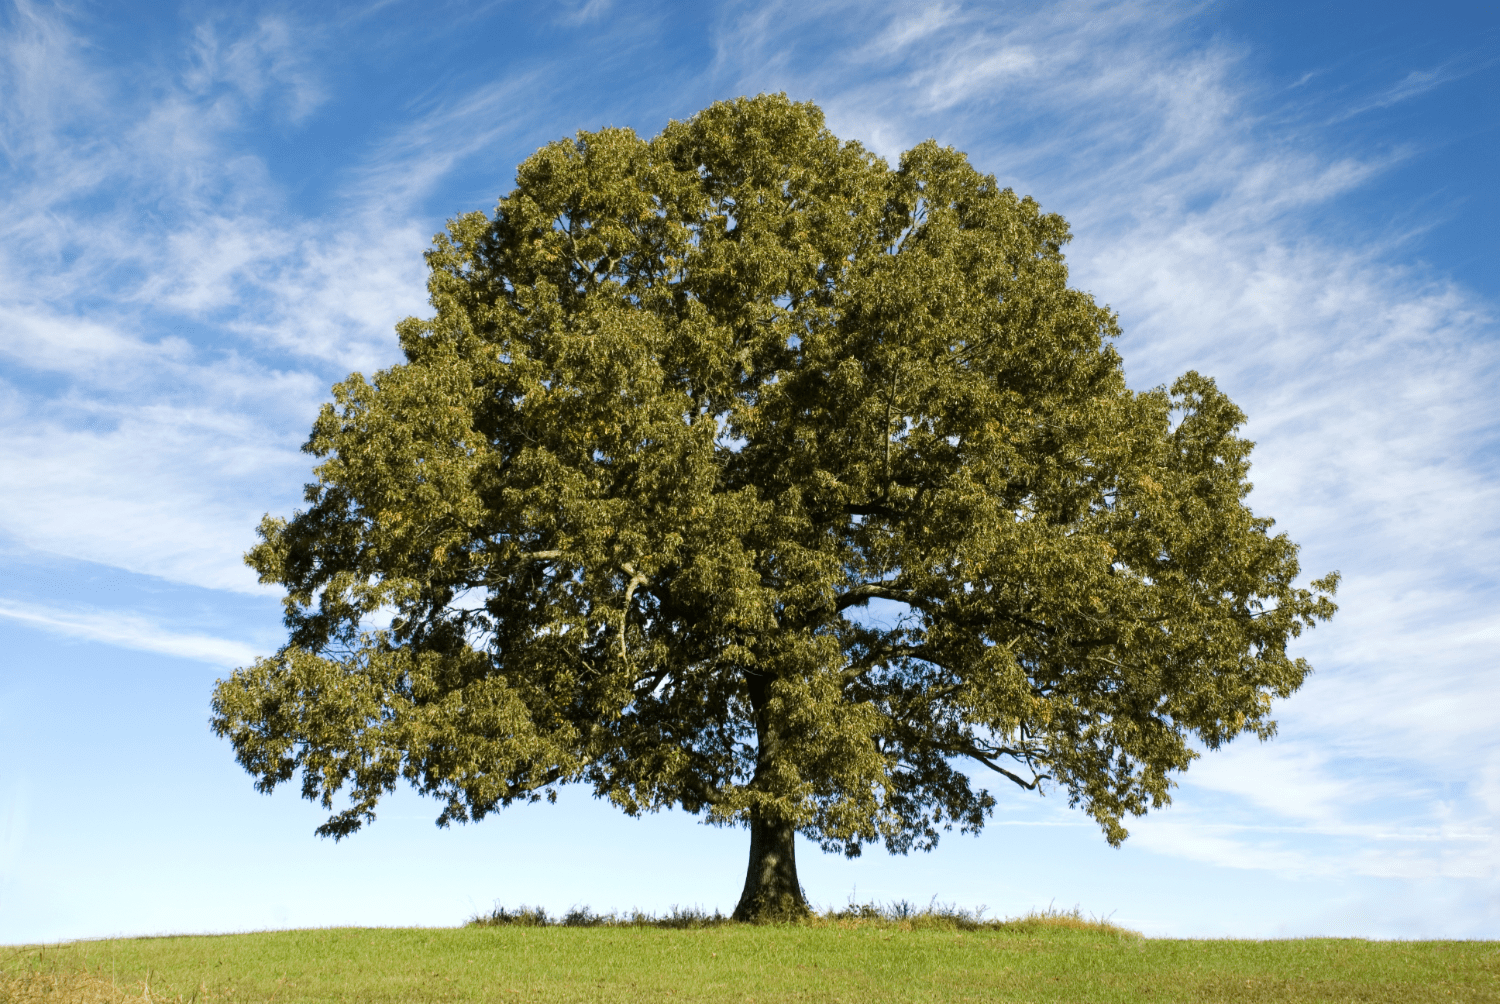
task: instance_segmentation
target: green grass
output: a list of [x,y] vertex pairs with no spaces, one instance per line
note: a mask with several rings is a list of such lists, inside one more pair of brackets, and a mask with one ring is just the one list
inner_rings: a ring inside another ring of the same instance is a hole
[[1072,915],[1054,914],[1001,924],[963,926],[951,917],[876,918],[847,915],[800,925],[760,926],[708,923],[674,928],[624,923],[596,926],[533,926],[512,922],[455,929],[334,929],[79,942],[56,946],[0,948],[0,1002],[139,1000],[147,986],[151,1000],[277,1002],[468,1002],[807,1001],[873,1003],[902,1001],[1229,1002],[1405,1002],[1409,1001],[1500,1002],[1500,946],[1493,942],[1378,942],[1325,939],[1259,941],[1147,939]]

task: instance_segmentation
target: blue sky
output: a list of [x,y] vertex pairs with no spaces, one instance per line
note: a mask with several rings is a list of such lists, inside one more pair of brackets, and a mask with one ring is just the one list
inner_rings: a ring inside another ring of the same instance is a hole
[[449,215],[492,206],[530,151],[572,131],[619,124],[649,135],[717,99],[772,90],[821,103],[834,130],[890,157],[932,135],[1073,223],[1072,280],[1120,312],[1128,378],[1143,389],[1193,367],[1214,375],[1247,412],[1257,448],[1252,505],[1301,542],[1306,571],[1342,570],[1341,614],[1298,644],[1318,671],[1279,711],[1281,735],[1207,756],[1182,778],[1173,807],[1138,821],[1118,851],[1061,798],[1007,793],[982,837],[949,837],[932,855],[843,861],[803,845],[801,878],[815,903],[936,898],[1001,914],[1072,905],[1158,935],[1500,937],[1500,276],[1497,270],[1500,10],[1490,3],[931,4],[683,3],[55,4],[2,0],[0,37],[0,943],[121,934],[343,924],[455,924],[497,902],[597,909],[731,908],[742,883],[746,834],[703,827],[679,813],[631,821],[580,793],[449,831],[432,826],[438,806],[402,793],[368,831],[337,845],[311,835],[322,814],[289,791],[261,797],[206,726],[212,681],[280,643],[278,602],[240,562],[261,513],[291,511],[310,467],[298,448],[332,381],[397,361],[393,323],[425,309],[421,251]]

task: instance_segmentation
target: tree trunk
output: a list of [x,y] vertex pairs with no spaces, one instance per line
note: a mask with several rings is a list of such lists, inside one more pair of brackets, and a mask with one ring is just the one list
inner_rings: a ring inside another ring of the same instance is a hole
[[768,921],[800,919],[810,913],[798,879],[795,858],[795,832],[791,824],[752,817],[749,860],[744,890],[732,918],[738,921]]
[[[750,850],[746,879],[741,898],[732,916],[737,921],[774,921],[799,919],[810,914],[797,876],[795,858],[795,830],[790,822],[752,808]],[[777,730],[769,715],[771,677],[748,671],[745,676],[748,694],[756,722],[758,746],[754,785],[770,770],[780,746]]]

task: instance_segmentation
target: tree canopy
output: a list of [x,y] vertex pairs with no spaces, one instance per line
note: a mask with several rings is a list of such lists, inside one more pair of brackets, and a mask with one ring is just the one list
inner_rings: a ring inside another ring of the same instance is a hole
[[791,834],[853,856],[874,841],[895,852],[932,848],[943,830],[979,831],[995,802],[984,781],[1058,789],[1118,843],[1127,817],[1167,804],[1173,774],[1239,734],[1272,735],[1271,700],[1296,691],[1311,667],[1287,653],[1288,640],[1332,613],[1336,574],[1299,588],[1297,546],[1246,506],[1249,442],[1237,435],[1245,417],[1209,378],[1189,372],[1168,388],[1131,391],[1114,347],[1117,318],[1066,282],[1067,224],[930,140],[905,153],[896,168],[827,130],[820,110],[776,95],[718,103],[646,140],[625,128],[581,133],[530,156],[494,213],[456,217],[427,254],[432,317],[398,324],[404,363],[338,383],[305,448],[321,460],[303,512],[263,521],[248,563],[286,591],[287,645],[216,685],[213,724],[264,791],[291,779],[333,813],[318,832],[342,838],[374,818],[378,799],[404,781],[443,801],[439,824],[470,820],[579,782],[631,814],[672,807],[752,829],[751,865],[739,916],[800,909]]

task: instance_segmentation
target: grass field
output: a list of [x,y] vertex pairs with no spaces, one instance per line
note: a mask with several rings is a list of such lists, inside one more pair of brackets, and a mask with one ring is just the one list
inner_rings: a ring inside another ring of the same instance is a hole
[[1257,941],[1148,939],[1064,914],[983,926],[915,920],[825,919],[802,925],[758,926],[722,924],[673,929],[652,926],[473,926],[457,929],[334,929],[114,940],[0,949],[0,1002],[71,1001],[107,1004],[128,1000],[277,1002],[563,1002],[718,1001],[919,1002],[976,1001],[1149,1002],[1500,1002],[1500,944],[1492,942],[1377,942],[1323,939]]

